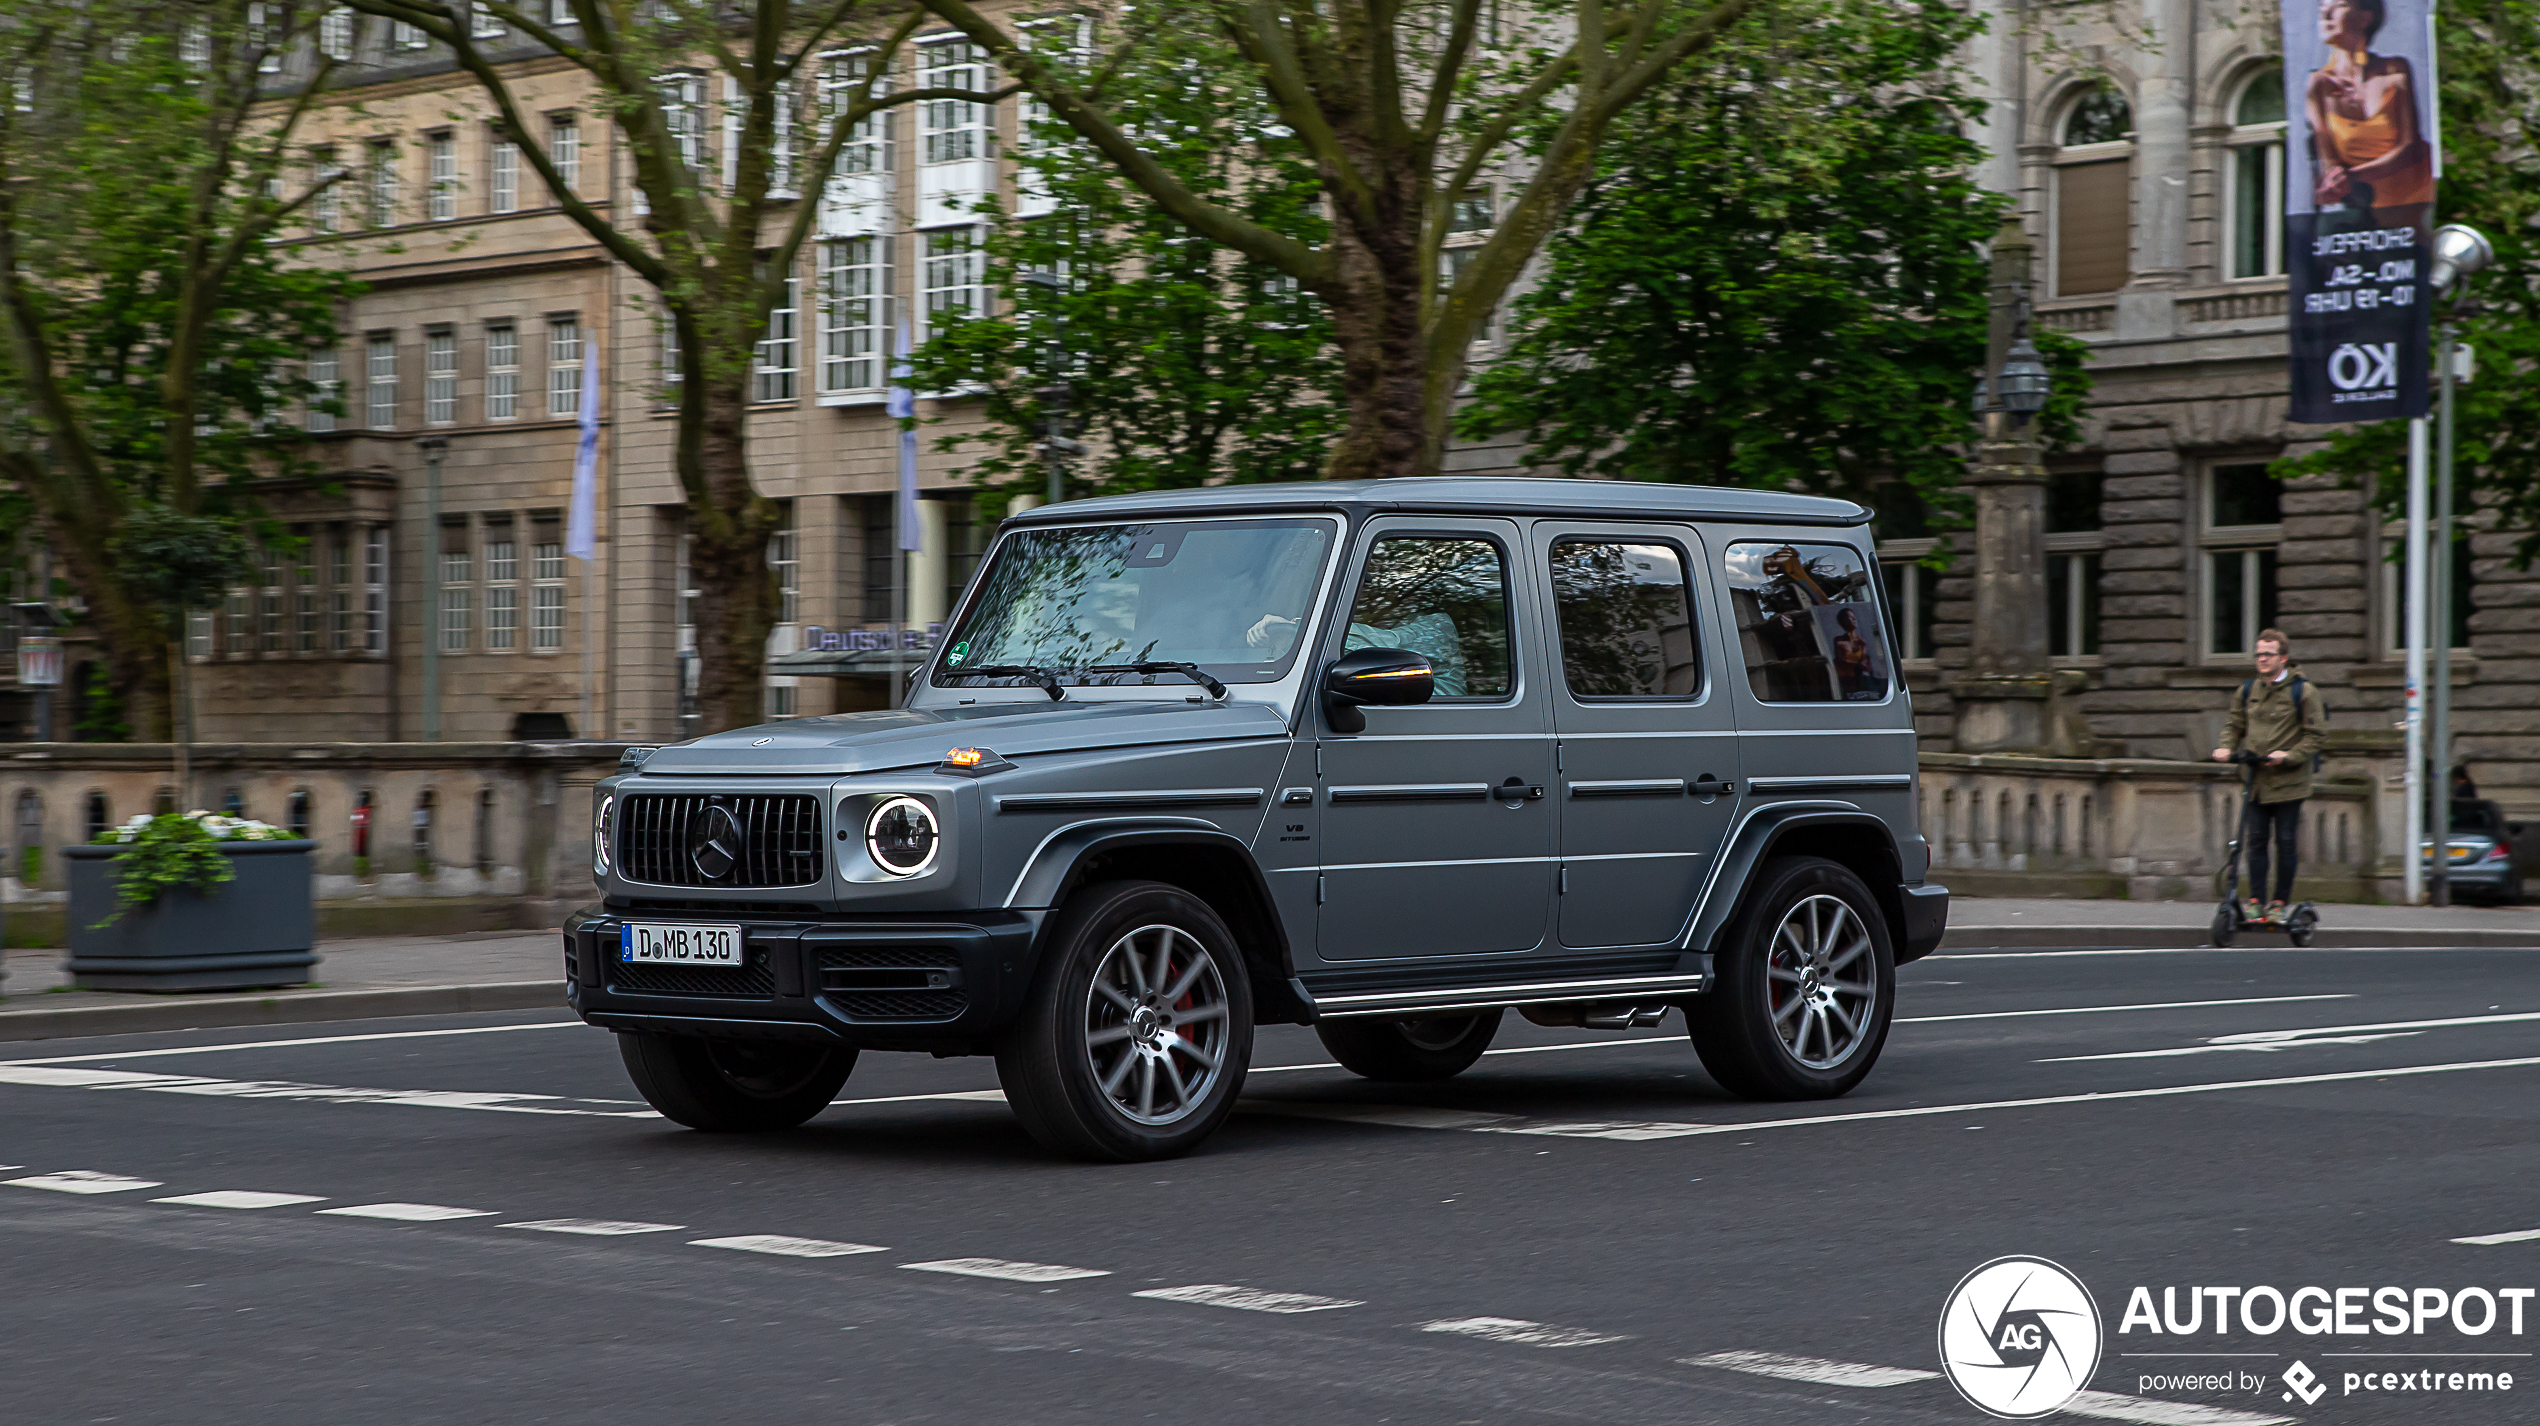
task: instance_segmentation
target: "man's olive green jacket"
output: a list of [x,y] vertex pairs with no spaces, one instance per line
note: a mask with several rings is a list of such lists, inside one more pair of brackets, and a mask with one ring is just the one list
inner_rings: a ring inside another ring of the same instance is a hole
[[2223,734],[2223,746],[2235,752],[2245,750],[2262,754],[2282,750],[2292,755],[2285,764],[2258,767],[2255,798],[2259,803],[2276,803],[2304,799],[2312,795],[2312,759],[2324,748],[2327,711],[2320,687],[2306,684],[2298,713],[2291,692],[2298,671],[2275,683],[2260,679],[2234,692]]

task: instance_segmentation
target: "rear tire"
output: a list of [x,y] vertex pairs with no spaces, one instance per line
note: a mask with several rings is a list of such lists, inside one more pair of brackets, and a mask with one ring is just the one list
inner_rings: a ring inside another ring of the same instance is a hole
[[835,1099],[858,1059],[855,1048],[803,1045],[763,1041],[718,1040],[621,1030],[616,1038],[629,1075],[647,1103],[666,1117],[686,1127],[707,1132],[763,1132],[795,1128],[823,1110]]
[[1357,1019],[1319,1022],[1315,1032],[1341,1066],[1362,1077],[1377,1081],[1420,1082],[1448,1079],[1471,1067],[1489,1047],[1504,1017],[1504,1010],[1494,1009],[1469,1015],[1431,1017],[1407,1020]]
[[1250,1061],[1253,1028],[1248,971],[1230,931],[1209,904],[1176,887],[1152,881],[1121,881],[1090,886],[1069,899],[1052,928],[1026,1008],[997,1050],[998,1074],[1012,1108],[1036,1141],[1055,1152],[1087,1160],[1121,1162],[1160,1159],[1188,1152],[1215,1131],[1231,1111]]
[[2212,943],[2218,948],[2226,948],[2232,945],[2238,926],[2238,917],[2236,907],[2227,901],[2216,909],[2211,928]]
[[1729,1092],[1748,1098],[1785,1100],[1837,1097],[1855,1087],[1873,1067],[1888,1031],[1894,995],[1894,958],[1888,927],[1868,889],[1850,869],[1821,857],[1788,857],[1765,864],[1716,961],[1717,985],[1689,1004],[1689,1034],[1706,1070]]

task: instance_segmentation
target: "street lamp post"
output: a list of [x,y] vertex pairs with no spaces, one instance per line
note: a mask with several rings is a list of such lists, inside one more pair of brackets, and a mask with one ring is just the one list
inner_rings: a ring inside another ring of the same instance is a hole
[[424,456],[426,471],[425,551],[423,560],[422,699],[420,718],[420,740],[429,742],[441,740],[440,631],[437,571],[441,522],[441,469],[448,442],[443,436],[425,436],[414,443]]
[[2431,857],[2427,898],[2434,906],[2450,906],[2449,849],[2452,749],[2450,732],[2454,514],[2455,388],[2466,347],[2458,342],[2457,319],[2469,305],[2465,292],[2455,292],[2465,278],[2493,262],[2492,244],[2475,229],[2453,223],[2437,230],[2431,284],[2436,294],[2455,293],[2452,307],[2437,328],[2437,370],[2438,390],[2433,542],[2429,557],[2432,673],[2428,738],[2431,767],[2427,795]]

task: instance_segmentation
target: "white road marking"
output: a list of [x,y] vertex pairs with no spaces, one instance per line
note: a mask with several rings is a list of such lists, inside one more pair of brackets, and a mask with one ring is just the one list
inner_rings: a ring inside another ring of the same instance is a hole
[[603,1237],[628,1236],[659,1232],[676,1231],[685,1225],[591,1219],[565,1218],[561,1219],[521,1221],[499,1225],[504,1228],[573,1235]]
[[1002,1102],[1006,1099],[1002,1090],[978,1090],[904,1095],[833,1101],[831,1107],[930,1101],[957,1101]]
[[2011,959],[2152,955],[2216,955],[2243,957],[2251,953],[2299,951],[2309,956],[2363,953],[2412,953],[2445,954],[2492,952],[2523,952],[2540,948],[2540,937],[2535,937],[2534,945],[2350,946],[2296,948],[2289,945],[2243,945],[2225,949],[2208,946],[2167,948],[2151,947],[2105,947],[2053,950],[2024,950],[1937,952],[1913,964],[1924,964],[1946,960]]
[[39,1065],[104,1062],[235,1051],[498,1033],[555,1028],[582,1028],[585,1022],[575,1020],[498,1026],[467,1027],[418,1031],[371,1033],[153,1049],[44,1058],[0,1061],[8,1065]]
[[85,1195],[116,1193],[163,1186],[162,1182],[86,1170],[69,1170],[4,1181],[6,1185]]
[[492,1211],[403,1202],[385,1202],[320,1210],[318,1214],[411,1222],[434,1222],[496,1215]]
[[2212,1037],[2197,1046],[2057,1058],[2038,1062],[2054,1063],[2177,1057],[2230,1052],[2272,1052],[2321,1045],[2361,1044],[2414,1035],[2427,1029],[2540,1021],[2540,1011],[2411,1021],[2245,1032]]
[[552,1116],[654,1119],[661,1117],[648,1108],[631,1110],[570,1107],[623,1101],[588,1101],[541,1094],[379,1089],[269,1081],[235,1080],[129,1071],[0,1064],[0,1084],[106,1090],[134,1090],[204,1096],[358,1104],[385,1104]]
[[1435,1320],[1421,1325],[1422,1332],[1464,1335],[1504,1343],[1548,1347],[1571,1347],[1603,1344],[1627,1339],[1624,1335],[1598,1333],[1523,1320],[1493,1317]]
[[901,1264],[902,1269],[1025,1282],[1054,1282],[1110,1275],[1109,1271],[985,1258],[964,1258],[916,1263]]
[[1516,1116],[1493,1113],[1408,1106],[1329,1104],[1271,1101],[1244,1101],[1241,1108],[1294,1116],[1418,1129],[1467,1130],[1511,1122]]
[[774,1255],[807,1258],[823,1258],[882,1252],[887,1249],[876,1246],[775,1235],[741,1235],[692,1241],[690,1246],[705,1246]]
[[2173,1402],[2094,1391],[2081,1391],[2061,1409],[2075,1415],[2160,1426],[2285,1426],[2296,1418],[2243,1411],[2200,1404]]
[[1936,1378],[1935,1372],[1846,1362],[1757,1351],[1719,1351],[1700,1356],[1680,1359],[1684,1364],[1729,1370],[1781,1379],[1826,1385],[1883,1388]]
[[2105,1013],[2143,1010],[2217,1007],[2349,999],[2356,998],[2352,993],[2264,997],[2025,1010],[1896,1018],[1894,1023],[1937,1023],[1957,1021]]
[[2540,1229],[2533,1229],[2457,1238],[2450,1240],[2456,1244],[2479,1245],[2495,1245],[2540,1239]]
[[323,1197],[282,1193],[251,1191],[213,1191],[186,1195],[159,1198],[150,1201],[159,1203],[231,1209],[258,1209],[324,1201]]
[[1504,1115],[1499,1123],[1462,1125],[1413,1123],[1418,1114],[1435,1111],[1401,1110],[1392,1118],[1378,1118],[1368,1111],[1383,1111],[1385,1106],[1337,1106],[1247,1100],[1243,1107],[1254,1112],[1284,1113],[1422,1128],[1459,1128],[1482,1133],[1546,1134],[1571,1137],[1649,1139],[1757,1132],[1822,1125],[2153,1098],[2437,1074],[2540,1066],[2540,1056],[2409,1066],[2175,1086],[2099,1091],[2021,1099],[1924,1106],[1768,1120],[1711,1124],[1645,1124],[1622,1126],[1549,1120],[1527,1121]]
[[1200,1284],[1181,1287],[1140,1291],[1132,1294],[1137,1297],[1281,1314],[1296,1314],[1363,1306],[1364,1302],[1297,1293],[1275,1292],[1223,1284]]

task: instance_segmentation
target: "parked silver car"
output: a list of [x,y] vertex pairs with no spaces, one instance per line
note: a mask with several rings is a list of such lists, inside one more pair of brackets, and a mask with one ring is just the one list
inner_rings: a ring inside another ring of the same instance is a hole
[[1039,1141],[1066,1154],[1126,1161],[1187,1151],[1224,1120],[1244,1081],[1256,1022],[1312,1024],[1341,1064],[1378,1080],[1442,1079],[1475,1063],[1511,1007],[1541,1025],[1644,1026],[1681,1006],[1704,1067],[1732,1093],[1776,1099],[1841,1095],[1870,1072],[1891,1022],[1895,968],[1938,943],[1947,907],[1916,825],[1915,740],[1864,510],[1847,502],[1743,491],[1567,480],[1444,478],[1146,493],[1047,507],[1006,522],[900,708],[745,728],[651,751],[597,789],[593,865],[604,899],[565,928],[570,1001],[588,1022],[615,1030],[635,1085],[668,1118],[705,1130],[788,1128],[830,1103],[864,1050],[994,1055],[1010,1104]]
[[[2517,845],[2524,824],[2508,821],[2500,805],[2488,800],[2456,799],[2450,803],[2450,828],[2445,844],[2448,880],[2455,896],[2476,897],[2503,903],[2520,902],[2524,896],[2524,882]],[[2434,853],[2431,839],[2420,844],[2420,857],[2428,873],[2432,868]]]

